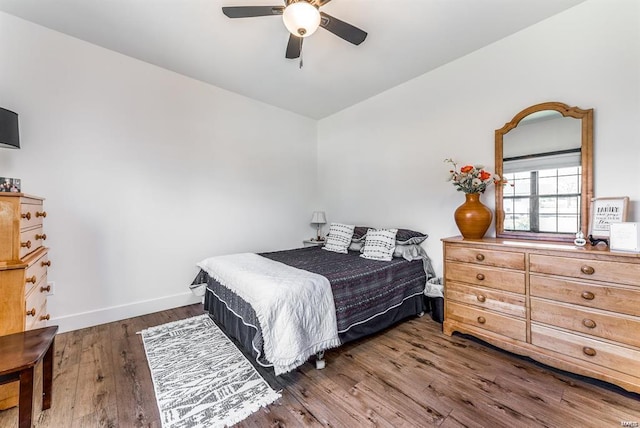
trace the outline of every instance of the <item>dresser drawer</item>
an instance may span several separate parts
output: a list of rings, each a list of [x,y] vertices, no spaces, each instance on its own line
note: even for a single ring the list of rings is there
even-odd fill
[[[602,338],[634,346],[640,347],[640,318],[602,311],[592,310],[562,303],[553,302],[535,298],[531,298],[531,320]]]
[[[525,276],[524,272],[513,271],[483,266],[469,263],[447,262],[445,269],[445,277],[447,281],[453,280],[507,291],[523,294],[525,293]]]
[[[535,272],[590,280],[601,281],[632,285],[640,285],[640,264],[598,260],[593,260],[533,254],[530,257],[530,271]]]
[[[37,226],[41,226],[43,223],[43,218],[46,217],[46,213],[43,209],[43,205],[41,200],[26,198],[21,198],[20,213],[20,229],[22,230]]]
[[[530,279],[530,295],[589,307],[612,311],[631,315],[640,316],[640,288],[617,286],[605,284],[594,284],[531,274]]]
[[[46,281],[47,269],[50,264],[46,249],[44,249],[37,254],[35,254],[32,260],[28,261],[29,265],[25,272],[25,289],[27,294],[36,284],[40,285],[44,280],[44,284],[46,287]]]
[[[531,328],[531,334],[532,344],[547,349],[584,361],[612,369],[622,373],[640,377],[640,350],[629,348],[582,336],[532,323]]]
[[[39,289],[40,288],[34,289],[26,295],[25,310],[25,326],[26,330],[29,330],[45,324],[48,317],[46,309],[46,294]]]
[[[524,318],[526,314],[525,295],[497,291],[487,288],[470,286],[455,282],[448,281],[445,290],[446,298],[455,301],[488,309],[509,315]]]
[[[524,270],[525,266],[525,258],[524,253],[501,251],[497,251],[464,247],[460,247],[446,246],[446,259],[455,261],[507,268],[519,270]]]
[[[46,233],[44,235],[42,225],[34,228],[25,230],[20,232],[20,245],[19,256],[21,259],[25,257],[39,248],[43,246],[43,243],[46,239]]]
[[[47,310],[46,300],[43,305],[38,309],[36,311],[36,317],[28,317],[25,326],[25,330],[31,330],[46,327],[48,323],[49,317]]]
[[[526,341],[526,320],[518,319],[466,305],[460,304],[447,300],[445,319],[449,319],[478,327],[521,341]]]
[[[35,285],[30,283],[26,283],[26,294],[27,296],[33,293],[37,293],[42,295],[46,299],[49,289],[47,289],[47,278],[46,274],[42,277],[41,277]],[[30,307],[26,309],[30,309]]]

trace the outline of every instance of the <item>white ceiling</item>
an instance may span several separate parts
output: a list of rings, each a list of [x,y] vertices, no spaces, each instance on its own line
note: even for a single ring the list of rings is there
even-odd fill
[[[354,46],[321,28],[304,42],[303,53],[304,67],[300,70],[299,61],[284,58],[288,34],[279,15],[231,20],[222,14],[221,6],[268,5],[283,5],[283,0],[0,0],[0,10],[103,47],[252,98],[316,119],[325,117],[433,69],[580,3],[585,0],[334,0],[322,7],[322,11],[367,31],[369,37],[359,46]]]

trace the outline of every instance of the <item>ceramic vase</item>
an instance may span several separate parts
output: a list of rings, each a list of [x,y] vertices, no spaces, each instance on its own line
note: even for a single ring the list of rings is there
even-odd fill
[[[455,221],[462,235],[466,239],[481,239],[489,228],[492,220],[492,214],[491,210],[480,202],[480,193],[465,193],[466,200],[462,205],[457,208],[454,215]]]

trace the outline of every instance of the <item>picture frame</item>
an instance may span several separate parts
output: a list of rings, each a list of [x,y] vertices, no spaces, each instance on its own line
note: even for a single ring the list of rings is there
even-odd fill
[[[623,197],[614,197],[592,198],[590,208],[589,231],[589,236],[598,239],[607,239],[610,235],[610,224],[615,223],[626,222],[629,198],[625,196]]]
[[[21,180],[17,178],[0,177],[0,192],[6,192],[17,193],[21,192]]]

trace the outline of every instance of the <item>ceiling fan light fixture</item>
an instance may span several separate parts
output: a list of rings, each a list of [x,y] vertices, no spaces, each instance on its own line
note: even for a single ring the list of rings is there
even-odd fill
[[[288,5],[284,10],[283,15],[283,20],[286,27],[290,33],[298,37],[308,37],[316,31],[320,24],[321,19],[319,10],[314,6],[305,0],[303,0]]]

